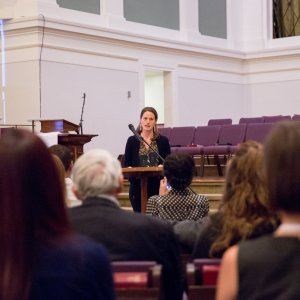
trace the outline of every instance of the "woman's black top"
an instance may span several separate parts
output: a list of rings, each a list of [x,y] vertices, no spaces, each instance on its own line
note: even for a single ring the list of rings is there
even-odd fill
[[[272,235],[268,235],[254,240],[242,242],[239,247],[238,254],[238,299],[247,300],[260,300],[264,299],[281,300],[293,300],[300,299],[300,239],[291,237],[275,237]]]
[[[130,136],[127,141],[126,145],[125,152],[124,166],[127,167],[131,166],[132,167],[136,167],[141,166],[140,161],[139,152],[140,148],[140,144],[141,142],[134,136]],[[159,153],[161,157],[165,159],[167,155],[169,155],[171,151],[170,150],[169,140],[165,136],[159,135],[155,141],[156,141],[158,152]],[[162,159],[158,159],[158,164],[162,164],[164,163],[160,160]]]

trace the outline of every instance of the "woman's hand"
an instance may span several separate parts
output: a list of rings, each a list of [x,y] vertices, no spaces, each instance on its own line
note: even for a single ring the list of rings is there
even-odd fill
[[[167,195],[169,192],[167,188],[167,179],[165,176],[164,178],[160,180],[160,184],[159,193],[160,196]]]

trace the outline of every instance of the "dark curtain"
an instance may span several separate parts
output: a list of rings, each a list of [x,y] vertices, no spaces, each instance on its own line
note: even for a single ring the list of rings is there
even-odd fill
[[[280,38],[293,36],[300,35],[300,0],[273,0],[273,38]]]

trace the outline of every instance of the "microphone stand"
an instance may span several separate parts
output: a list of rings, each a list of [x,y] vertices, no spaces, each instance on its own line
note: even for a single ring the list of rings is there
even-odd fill
[[[81,112],[81,116],[79,124],[80,130],[80,134],[83,134],[83,115],[85,103],[86,98],[86,94],[84,92],[83,94],[83,98],[82,96],[83,100],[82,108]]]

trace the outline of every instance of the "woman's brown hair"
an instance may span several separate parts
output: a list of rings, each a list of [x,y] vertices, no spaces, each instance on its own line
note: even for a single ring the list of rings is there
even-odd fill
[[[56,166],[58,173],[61,184],[63,190],[65,201],[68,207],[69,203],[70,204],[68,199],[67,197],[67,193],[65,181],[66,173],[65,168],[62,161],[61,160],[57,155],[53,154],[52,153],[52,157]]]
[[[141,112],[140,114],[140,118],[141,120],[145,112],[149,112],[153,113],[154,117],[155,117],[155,121],[157,122],[158,118],[158,114],[156,110],[152,107],[144,107]],[[159,135],[158,129],[157,128],[157,124],[155,124],[155,125],[153,129],[153,136],[152,140],[155,140]],[[142,131],[142,130],[141,126],[138,126],[138,128],[137,132],[140,134]]]
[[[227,167],[225,189],[219,211],[221,215],[221,233],[212,245],[210,251],[210,256],[216,256],[216,253],[222,253],[230,246],[241,240],[251,237],[256,230],[260,227],[269,225],[275,229],[277,221],[268,199],[268,193],[266,184],[266,180],[263,162],[263,146],[257,142],[251,141],[247,141],[241,145],[234,158],[229,163]]]
[[[24,130],[9,130],[0,138],[0,246],[0,299],[11,300],[28,300],[36,254],[36,250],[39,246],[56,242],[70,236],[71,232],[65,208],[63,191],[56,167],[46,146],[36,135]]]
[[[300,122],[292,121],[277,124],[272,131],[267,140],[265,146],[265,157],[268,188],[269,186],[270,199],[272,206],[277,210],[283,210],[289,212],[300,212]]]

